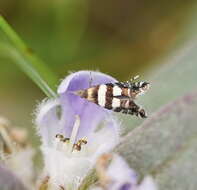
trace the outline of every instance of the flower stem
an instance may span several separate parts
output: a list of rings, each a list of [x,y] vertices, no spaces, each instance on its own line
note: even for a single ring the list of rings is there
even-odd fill
[[[9,48],[9,49],[8,53],[14,58],[14,62],[21,68],[24,73],[28,75],[40,88],[48,97],[56,97],[56,87],[58,83],[58,78],[47,66],[41,59],[39,59],[31,49],[27,47],[17,34],[6,21],[0,14],[0,30],[2,30],[6,37],[11,43],[11,45],[4,48]]]

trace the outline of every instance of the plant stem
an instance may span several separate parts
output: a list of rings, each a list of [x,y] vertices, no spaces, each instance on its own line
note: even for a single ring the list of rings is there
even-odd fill
[[[47,66],[42,60],[38,58],[32,50],[25,45],[25,44],[11,27],[1,15],[0,16],[0,28],[11,43],[9,54],[13,56],[14,60],[14,61],[23,71],[25,73],[33,80],[48,97],[56,97],[56,87],[58,83],[58,78]]]

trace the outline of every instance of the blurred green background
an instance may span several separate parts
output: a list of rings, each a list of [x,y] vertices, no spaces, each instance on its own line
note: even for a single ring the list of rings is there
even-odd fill
[[[25,42],[52,70],[58,74],[61,80],[70,71],[75,71],[83,69],[99,70],[115,77],[119,80],[126,80],[137,74],[143,75],[162,60],[170,52],[179,47],[183,46],[186,42],[195,38],[197,31],[196,18],[197,20],[197,2],[193,0],[162,0],[156,1],[148,0],[110,0],[106,1],[102,0],[29,0],[0,0],[0,12],[6,19]],[[45,96],[37,86],[15,65],[8,52],[0,52],[0,116],[5,116],[18,126],[27,127],[32,132],[32,112],[37,102],[43,99]],[[5,36],[0,32],[0,44],[6,41]]]

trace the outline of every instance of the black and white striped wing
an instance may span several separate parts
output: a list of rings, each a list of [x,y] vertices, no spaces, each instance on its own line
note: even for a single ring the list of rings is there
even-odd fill
[[[106,101],[105,108],[111,110],[115,111],[116,112],[120,112],[126,114],[135,115],[142,118],[146,118],[147,116],[145,110],[143,109],[135,103],[132,99],[127,98],[123,98],[111,97],[113,98],[108,97]]]
[[[104,108],[115,111],[116,112],[121,112],[125,114],[129,114],[139,116],[143,118],[147,117],[146,116],[144,109],[142,109],[136,104],[135,103],[132,98],[128,97],[127,94],[123,93],[121,88],[120,87],[113,84],[103,84],[101,85],[93,86],[93,87],[83,90],[77,91],[76,94],[83,98],[87,99],[87,100],[96,104]]]

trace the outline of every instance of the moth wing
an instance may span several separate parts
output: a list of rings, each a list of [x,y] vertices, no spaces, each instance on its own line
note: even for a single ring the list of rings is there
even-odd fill
[[[121,100],[127,100],[132,99],[130,97],[126,96],[114,96],[112,97],[117,98]]]

